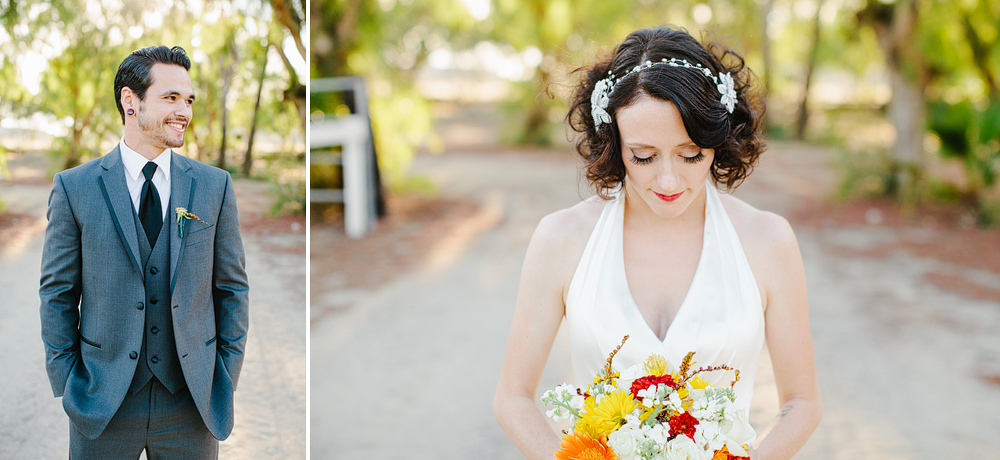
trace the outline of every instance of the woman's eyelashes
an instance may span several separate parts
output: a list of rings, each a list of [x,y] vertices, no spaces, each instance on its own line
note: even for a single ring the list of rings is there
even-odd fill
[[[653,161],[654,155],[650,155],[646,157],[641,157],[637,156],[633,151],[631,156],[630,161],[638,165],[643,165],[651,163]]]
[[[630,161],[638,165],[645,165],[651,163],[655,156],[655,154],[651,154],[645,157],[639,157],[633,150]],[[693,156],[681,155],[681,156],[686,163],[697,163],[703,160],[705,157],[704,153],[700,149]]]
[[[705,158],[705,156],[703,152],[699,150],[697,154],[693,156],[683,156],[684,161],[687,163],[697,163],[701,161],[701,160]]]

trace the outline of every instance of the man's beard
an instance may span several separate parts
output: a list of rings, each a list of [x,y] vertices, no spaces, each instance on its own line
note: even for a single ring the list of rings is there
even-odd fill
[[[140,103],[139,113],[137,119],[138,127],[157,145],[162,145],[171,148],[179,148],[183,146],[184,142],[184,138],[182,134],[179,140],[173,140],[165,134],[166,124],[162,120],[158,122],[150,117],[146,116],[144,105]]]

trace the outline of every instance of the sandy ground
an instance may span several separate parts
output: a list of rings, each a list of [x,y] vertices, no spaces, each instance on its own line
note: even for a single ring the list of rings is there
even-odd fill
[[[264,184],[238,180],[236,184],[251,291],[250,324],[245,360],[238,389],[235,395],[235,427],[231,437],[220,444],[220,459],[300,459],[306,457],[306,398],[305,233],[302,219],[273,219],[260,216],[270,200]],[[43,349],[40,337],[38,284],[46,205],[51,182],[42,179],[46,163],[42,156],[12,159],[14,181],[0,181],[0,195],[18,221],[0,227],[0,357],[0,402],[0,459],[65,459],[68,451],[68,420],[62,410],[61,400],[53,397],[45,374]]]
[[[311,381],[311,453],[313,459],[523,459],[492,418],[491,401],[503,357],[524,251],[535,226],[543,215],[572,204],[588,194],[578,178],[577,163],[571,153],[463,152],[452,149],[441,155],[419,154],[412,171],[430,179],[438,186],[437,203],[474,203],[474,209],[440,221],[389,222],[367,239],[354,243],[335,226],[315,224],[312,230]],[[823,422],[796,459],[893,459],[1000,458],[1000,277],[972,260],[911,250],[903,242],[919,239],[930,248],[956,234],[948,230],[854,222],[844,217],[850,213],[822,200],[836,184],[829,151],[793,144],[777,144],[763,157],[761,166],[735,194],[754,205],[789,217],[796,229],[806,267],[816,359],[825,408]],[[765,426],[779,409],[768,356],[764,354],[750,419],[757,428]],[[565,337],[559,336],[539,388],[548,389],[569,378]],[[396,272],[383,268],[373,274],[379,283],[365,283],[350,275],[386,265],[386,260],[399,262]],[[942,272],[977,288],[981,296],[939,281]],[[997,246],[965,248],[982,258],[997,257]],[[344,247],[370,246],[367,257],[353,256]],[[965,246],[996,237],[988,233],[965,241]]]

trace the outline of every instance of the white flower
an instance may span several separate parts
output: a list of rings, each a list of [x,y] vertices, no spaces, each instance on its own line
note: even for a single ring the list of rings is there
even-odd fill
[[[558,408],[546,411],[546,416],[554,421],[558,422],[561,421],[566,420],[570,418],[570,414],[563,414],[562,410]]]
[[[709,460],[710,456],[707,452],[688,437],[684,435],[680,435],[667,443],[663,451],[663,456],[664,460]]]
[[[643,376],[644,374],[643,370],[640,365],[634,365],[621,372],[617,384],[617,388],[621,391],[630,391],[632,383],[638,378]]]
[[[609,96],[614,89],[614,85],[610,79],[602,79],[596,83],[595,87],[592,93],[591,101],[592,109],[592,116],[594,120],[595,130],[603,123],[611,123],[610,115],[606,110],[610,101]]]
[[[729,113],[733,112],[735,104],[737,101],[737,96],[734,87],[734,81],[729,72],[724,74],[720,73],[719,75],[720,83],[716,86],[722,96],[720,102],[725,105]]]
[[[553,390],[546,391],[540,400],[547,405],[557,406],[546,412],[546,416],[556,421],[568,420],[574,416],[574,410],[577,414],[584,408],[584,397],[579,394],[579,389],[571,384],[563,384],[558,386]]]
[[[663,424],[656,424],[648,430],[645,434],[649,439],[653,440],[656,444],[664,445],[667,441],[669,437],[669,426],[665,429]]]
[[[618,458],[622,460],[638,460],[636,453],[638,444],[645,439],[640,430],[626,428],[622,427],[608,436],[608,445],[613,448]]]
[[[711,451],[715,451],[725,445],[726,439],[718,422],[710,420],[702,420],[697,426],[694,439],[697,444],[707,447]]]
[[[746,452],[741,445],[752,443],[756,436],[756,433],[749,423],[746,411],[739,410],[735,410],[730,413],[730,418],[723,421],[720,425],[724,435],[728,439],[725,443],[732,454],[740,456],[745,456]]]
[[[715,418],[718,404],[714,398],[706,397],[695,397],[690,410],[691,414],[696,418],[700,420],[712,419]],[[694,396],[693,391],[691,396]]]
[[[624,416],[625,424],[622,428],[638,428],[642,426],[642,421],[640,417],[644,411],[641,407],[637,407],[633,412]]]
[[[683,412],[683,403],[677,392],[672,392],[669,396],[669,402],[673,410],[677,412]]]

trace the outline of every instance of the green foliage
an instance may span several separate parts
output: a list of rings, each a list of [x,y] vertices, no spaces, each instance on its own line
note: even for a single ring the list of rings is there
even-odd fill
[[[965,168],[965,189],[960,192],[976,205],[981,225],[996,225],[998,201],[989,197],[990,192],[995,191],[1000,173],[1000,120],[1000,101],[994,100],[986,103],[984,108],[979,108],[968,99],[953,103],[938,100],[929,104],[929,130],[938,136],[940,143],[942,156],[960,158]]]
[[[981,201],[977,209],[978,224],[985,229],[995,229],[1000,228],[1000,199],[996,198],[989,198]]]
[[[304,215],[306,207],[306,191],[304,183],[273,183],[269,189],[275,199],[270,210],[271,215],[275,216],[282,215]]]
[[[305,213],[306,207],[306,185],[305,162],[304,156],[278,153],[262,157],[261,160],[265,165],[266,174],[264,178],[271,183],[269,190],[274,199],[270,211],[271,215],[301,215]]]
[[[450,44],[471,46],[475,21],[458,0],[436,0],[420,2],[335,0],[313,3],[311,38],[313,43],[311,65],[311,73],[314,78],[353,75],[364,76],[368,90],[369,110],[381,174],[386,184],[391,187],[404,178],[416,148],[425,146],[433,151],[441,151],[441,142],[433,130],[429,103],[415,88],[416,70],[434,48]],[[324,117],[333,117],[347,109],[328,96],[319,95],[311,110],[322,112]]]
[[[6,35],[0,32],[0,49],[4,50],[0,68],[0,116],[28,117],[36,113],[67,123],[67,134],[56,138],[49,152],[57,161],[55,170],[66,168],[106,151],[121,135],[121,121],[114,99],[113,82],[119,63],[134,49],[159,44],[183,46],[194,63],[190,72],[197,99],[186,148],[181,151],[202,161],[218,163],[220,147],[225,144],[228,158],[242,158],[254,113],[258,81],[267,52],[283,54],[280,44],[290,32],[272,20],[272,6],[267,0],[252,0],[234,3],[218,0],[191,2],[180,0],[164,4],[148,0],[118,2],[111,0],[54,0],[50,2],[13,2],[2,18]],[[284,90],[297,78],[287,65],[282,71],[266,72],[256,134],[280,138],[279,142],[255,143],[256,150],[285,148],[290,139],[304,139],[304,128],[292,98],[285,98]],[[31,95],[17,80],[27,55],[40,55],[47,59],[38,95]],[[222,112],[226,111],[227,145],[223,140]],[[160,25],[150,25],[150,17],[160,18]]]
[[[7,156],[8,150],[4,147],[0,145],[0,177],[4,178],[9,180],[11,178],[7,160]]]
[[[842,149],[839,158],[839,166],[843,175],[838,187],[836,195],[842,199],[865,198],[883,198],[893,196],[896,188],[895,182],[896,170],[892,161],[886,153],[874,151],[852,152]]]

